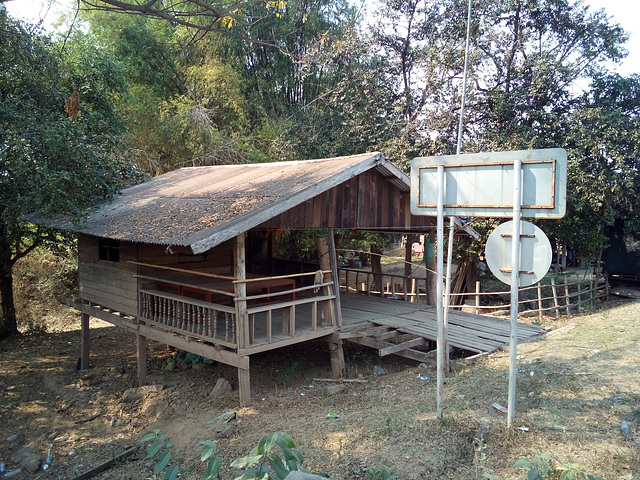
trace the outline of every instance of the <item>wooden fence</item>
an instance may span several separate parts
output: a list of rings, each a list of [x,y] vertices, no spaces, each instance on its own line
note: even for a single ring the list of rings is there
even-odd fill
[[[561,314],[566,314],[588,308],[594,308],[600,299],[609,298],[610,288],[607,277],[591,275],[583,278],[563,276],[551,277],[543,283],[519,289],[519,302],[521,315],[536,315],[540,318],[544,315],[552,315],[557,318]],[[368,271],[346,268],[340,268],[340,287],[343,292],[357,293],[404,300],[412,302],[427,303],[427,278],[405,277],[401,275],[383,273],[378,275]],[[481,292],[480,282],[476,282],[476,291],[451,295],[451,296],[466,297],[466,304],[453,306],[452,309],[463,309],[478,314],[487,314],[510,309],[510,291],[492,292]]]
[[[557,318],[562,314],[569,315],[572,311],[576,312],[596,307],[598,301],[602,299],[609,299],[610,288],[608,277],[591,275],[585,278],[551,277],[548,284],[539,283],[535,285],[519,289],[519,308],[522,315],[536,315],[541,319],[543,315],[552,315]],[[505,296],[508,302],[509,291],[499,292],[481,292],[480,282],[476,282],[476,292],[470,293],[454,294],[467,298],[467,304],[451,308],[463,308],[468,311],[472,311],[477,314],[492,313],[510,308],[510,303],[505,303]]]

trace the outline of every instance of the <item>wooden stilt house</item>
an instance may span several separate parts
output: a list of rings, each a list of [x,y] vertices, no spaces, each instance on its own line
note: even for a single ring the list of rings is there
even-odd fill
[[[82,313],[82,366],[89,368],[89,316],[96,317],[132,331],[137,335],[139,380],[145,382],[147,339],[156,340],[238,368],[240,403],[245,406],[250,400],[250,358],[252,354],[316,339],[327,339],[333,374],[339,378],[345,370],[340,331],[342,325],[337,261],[333,228],[400,232],[423,229],[427,218],[411,216],[409,202],[410,179],[379,153],[297,162],[182,168],[129,188],[77,224],[65,219],[48,220],[49,226],[78,232],[79,298],[75,305]],[[318,242],[323,252],[318,266],[293,265],[275,257],[275,236],[288,229],[328,228],[327,242]]]

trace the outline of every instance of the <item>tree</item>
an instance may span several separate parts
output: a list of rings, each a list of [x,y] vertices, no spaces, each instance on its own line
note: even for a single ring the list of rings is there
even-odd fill
[[[89,11],[100,11],[132,14],[167,20],[173,25],[185,27],[195,32],[192,39],[196,40],[211,32],[219,33],[258,45],[270,46],[276,49],[282,49],[278,45],[256,38],[249,37],[245,34],[248,27],[259,24],[270,16],[278,17],[287,5],[287,0],[253,0],[229,2],[218,0],[204,2],[197,0],[172,0],[162,1],[154,0],[144,3],[128,0],[82,0],[82,7]],[[254,6],[264,7],[262,15],[256,16]]]
[[[616,220],[622,220],[631,233],[640,230],[640,213],[637,208],[640,203],[640,113],[640,74],[624,78],[616,74],[605,74],[596,77],[592,83],[590,90],[581,97],[570,117],[569,129],[566,142],[569,155],[567,196],[568,210],[567,215],[557,226],[557,235],[564,241],[586,257],[599,263],[607,240],[605,232],[607,226],[612,226]]]
[[[592,12],[579,1],[559,0],[510,0],[498,2],[480,0],[476,5],[477,35],[474,48],[476,52],[474,72],[475,86],[474,102],[468,107],[477,135],[472,139],[474,150],[541,148],[563,145],[567,131],[564,121],[571,110],[576,98],[575,87],[577,80],[588,81],[604,69],[604,61],[619,61],[626,53],[623,46],[628,36],[620,26],[611,23],[603,11]]]
[[[16,262],[38,246],[56,238],[48,229],[25,222],[25,215],[47,216],[67,214],[80,218],[88,206],[113,194],[126,178],[133,178],[135,173],[124,158],[118,135],[123,130],[110,105],[109,94],[122,86],[114,64],[97,49],[80,51],[63,59],[44,36],[29,32],[18,23],[7,16],[5,7],[0,4],[0,44],[4,45],[0,61],[0,264],[0,293],[1,299],[0,340],[18,332],[14,303],[12,269]]]

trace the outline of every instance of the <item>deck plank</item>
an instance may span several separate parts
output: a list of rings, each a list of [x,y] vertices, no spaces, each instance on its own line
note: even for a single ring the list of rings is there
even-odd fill
[[[378,297],[350,294],[343,294],[341,298],[345,325],[352,323],[351,319],[366,320],[374,324],[398,329],[400,332],[410,334],[433,341],[437,340],[437,317],[435,307],[427,305],[386,299]],[[499,318],[480,315],[450,309],[448,317],[448,341],[451,346],[479,353],[493,351],[508,345],[510,341],[510,321]],[[542,327],[518,322],[518,342],[524,342],[545,332]]]

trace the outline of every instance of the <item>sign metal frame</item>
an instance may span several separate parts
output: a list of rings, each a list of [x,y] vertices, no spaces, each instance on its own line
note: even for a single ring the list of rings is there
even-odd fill
[[[443,165],[445,170],[444,195],[444,214],[448,216],[469,217],[494,217],[511,218],[514,208],[512,194],[515,158],[519,158],[522,167],[521,178],[521,211],[523,217],[536,218],[562,218],[566,210],[567,157],[564,148],[530,150],[424,157],[418,157],[413,160],[411,171],[411,212],[416,215],[437,215],[437,167]]]
[[[443,300],[443,256],[444,216],[493,217],[511,218],[513,222],[512,238],[521,239],[521,217],[540,218],[562,218],[566,211],[567,154],[563,148],[497,152],[414,158],[411,167],[411,213],[415,215],[435,215],[437,219],[437,328],[437,418],[443,418],[444,406],[444,377],[446,336]],[[518,300],[518,290],[520,282],[520,241],[512,241],[511,290],[511,308],[509,384],[507,425],[512,428],[515,416]],[[495,186],[485,184],[489,179],[500,186],[497,196]],[[537,172],[532,171],[540,164],[544,169]],[[473,176],[478,171],[484,182]],[[460,193],[458,184],[468,187]],[[471,198],[474,202],[459,201]]]

